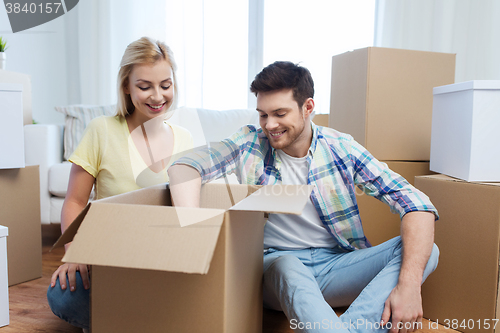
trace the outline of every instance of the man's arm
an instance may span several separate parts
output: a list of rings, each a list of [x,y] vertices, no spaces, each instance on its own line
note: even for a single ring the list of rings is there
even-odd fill
[[[406,323],[411,323],[412,330],[403,328],[400,332],[414,332],[413,327],[418,328],[415,324],[422,321],[423,312],[422,308],[421,287],[423,277],[423,273],[431,254],[434,242],[434,232],[435,216],[432,212],[417,211],[407,213],[402,220],[401,233],[403,248],[403,253],[402,264],[400,273],[398,283],[387,299],[382,317],[382,322],[387,323],[392,315],[392,327],[391,332],[398,332],[397,324],[400,322],[404,325]]]
[[[194,168],[187,165],[179,164],[171,166],[168,170],[168,174],[170,179],[170,188],[173,205],[181,207],[199,207],[200,203],[201,177],[199,172]]]

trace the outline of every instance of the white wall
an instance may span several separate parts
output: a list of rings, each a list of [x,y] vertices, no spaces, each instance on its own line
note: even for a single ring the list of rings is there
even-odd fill
[[[32,115],[34,120],[40,123],[63,123],[63,116],[54,110],[54,106],[68,104],[68,85],[66,73],[65,40],[65,15],[40,26],[22,32],[12,33],[5,6],[0,5],[0,35],[8,41],[6,70],[30,75],[32,84]]]
[[[165,13],[166,9],[164,0],[149,0],[145,2],[134,0],[88,0],[79,2],[76,7],[59,18],[22,32],[12,33],[5,6],[0,5],[0,35],[8,40],[7,61],[6,70],[30,75],[32,82],[32,118],[39,123],[64,123],[64,116],[54,110],[54,106],[63,106],[71,104],[107,104],[116,103],[116,79],[121,58],[126,47],[129,43],[143,36],[147,36],[165,41],[166,34]]]

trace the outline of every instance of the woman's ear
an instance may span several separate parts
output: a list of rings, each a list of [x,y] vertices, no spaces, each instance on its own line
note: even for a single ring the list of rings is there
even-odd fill
[[[129,78],[127,77],[124,81],[122,86],[123,90],[126,95],[130,95],[129,82]]]

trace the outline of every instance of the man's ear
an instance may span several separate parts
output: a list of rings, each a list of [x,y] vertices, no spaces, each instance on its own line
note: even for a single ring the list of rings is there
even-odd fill
[[[313,99],[312,98],[308,98],[304,103],[302,109],[304,117],[305,118],[311,115],[314,110],[314,108],[315,104]]]

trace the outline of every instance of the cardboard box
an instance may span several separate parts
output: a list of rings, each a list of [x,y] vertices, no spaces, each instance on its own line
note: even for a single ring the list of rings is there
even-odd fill
[[[333,56],[332,63],[331,106],[329,127],[349,134],[380,160],[430,161],[430,150],[432,103],[432,87],[454,83],[455,63],[455,55],[451,54],[375,47],[369,47]]]
[[[309,198],[312,186],[264,186],[258,190],[256,186],[216,184],[203,185],[201,196],[201,208],[197,209],[171,207],[169,192],[164,184],[93,202],[79,216],[65,232],[55,246],[68,242],[79,229],[62,261],[77,262],[92,265],[91,294],[91,328],[93,333],[106,332],[205,332],[229,333],[262,332],[262,271],[264,212],[300,214]]]
[[[356,197],[363,227],[366,236],[372,245],[378,245],[390,239],[400,235],[400,230],[401,220],[399,215],[391,213],[389,206],[378,200],[365,194],[361,190],[357,190],[357,196]],[[414,185],[415,176],[428,175],[432,173],[429,169],[429,162],[386,161],[381,161],[386,163],[390,169],[407,179],[410,184]]]
[[[42,276],[42,255],[40,209],[39,174],[39,166],[29,166],[25,168],[0,170],[0,223],[9,228],[9,240],[7,245],[9,285],[13,285],[38,278]]]
[[[8,284],[8,278],[7,255],[7,244],[8,228],[0,225],[0,328],[9,324],[9,307]]]
[[[315,114],[313,120],[314,124],[315,124],[318,126],[328,127],[329,124],[328,123],[329,115],[327,114]]]
[[[23,88],[21,84],[12,84],[0,83],[0,119],[3,119],[0,123],[0,169],[22,168],[25,167],[24,138],[23,111],[22,103],[23,97]]]
[[[432,124],[431,156],[430,163],[431,170],[468,181],[493,182],[500,182],[500,156],[498,146],[500,142],[500,80],[492,81],[482,80],[478,81],[471,81],[434,88],[434,98]]]
[[[483,184],[466,182],[442,175],[416,177],[415,185],[428,195],[439,211],[440,220],[436,222],[435,241],[440,250],[439,266],[428,278],[422,286],[424,317],[436,321],[446,326],[458,323],[455,329],[465,332],[494,332],[493,328],[500,318],[499,289],[500,206],[500,183]],[[500,325],[496,325],[496,332],[500,331]]]

